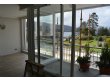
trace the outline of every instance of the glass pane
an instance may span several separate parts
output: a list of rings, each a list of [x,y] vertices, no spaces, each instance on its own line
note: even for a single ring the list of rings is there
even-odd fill
[[[53,26],[52,15],[47,15],[45,16],[41,16],[40,19],[40,26],[41,24],[40,29],[40,51],[42,56],[48,57],[52,57],[53,55]]]
[[[71,7],[70,7],[68,12],[66,9],[67,5],[68,4],[64,5],[64,26],[63,39],[63,58],[62,71],[62,76],[70,76],[70,71],[71,57],[71,38],[72,30],[71,32],[72,26],[72,14]]]
[[[59,5],[52,5],[50,6],[43,7],[39,10],[41,11],[40,24],[41,24],[40,29],[40,44],[41,58],[44,60],[40,61],[42,62],[40,63],[45,65],[45,70],[50,73],[54,75],[58,74],[59,75],[60,68],[60,64],[58,59],[60,59],[56,57],[57,51],[55,50],[57,50],[55,46],[54,46],[56,42],[56,36],[55,32],[56,34],[56,29],[55,29],[57,25],[55,23],[57,22],[56,19],[55,15],[57,10],[60,8]],[[48,9],[51,10],[47,12],[45,9]],[[54,9],[54,10],[51,9],[55,8]]]
[[[38,58],[37,47],[38,46],[37,43],[37,18],[35,15],[34,19],[34,38],[35,50],[35,62],[38,62]],[[35,9],[35,14],[36,16],[37,11]]]

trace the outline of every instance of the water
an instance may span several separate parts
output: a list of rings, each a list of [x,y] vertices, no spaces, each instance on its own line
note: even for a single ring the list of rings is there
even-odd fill
[[[70,32],[64,32],[64,37],[68,37],[71,36],[72,33]]]
[[[53,51],[53,42],[51,43],[45,42],[49,40],[48,39],[43,41],[41,39],[40,44],[41,53],[44,53],[52,55]],[[67,37],[71,36],[71,32],[64,32],[64,37]],[[35,40],[35,48],[37,51],[37,40]],[[51,41],[52,41],[52,40],[51,39]],[[26,44],[26,46],[27,46],[27,45]],[[27,49],[27,48],[26,47],[26,49]]]
[[[53,44],[54,43],[50,44],[45,41],[40,41],[40,49],[41,53],[52,55],[53,51]],[[35,40],[35,49],[37,49],[37,40]]]

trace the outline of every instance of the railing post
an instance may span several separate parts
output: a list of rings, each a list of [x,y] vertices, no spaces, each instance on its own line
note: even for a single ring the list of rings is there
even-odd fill
[[[79,56],[81,56],[81,44],[82,46],[81,40],[82,36],[81,38],[82,30],[82,10],[81,8],[81,12],[80,23],[80,43],[79,52]]]

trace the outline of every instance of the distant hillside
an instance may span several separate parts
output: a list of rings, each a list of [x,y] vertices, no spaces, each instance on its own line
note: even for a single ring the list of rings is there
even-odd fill
[[[65,25],[64,26],[64,32],[71,32],[72,28],[71,26]],[[60,25],[56,25],[56,31],[60,31]]]
[[[50,31],[50,28],[48,28],[52,25],[51,24],[44,22],[40,23],[43,25],[41,27],[44,29],[49,29]],[[65,25],[64,26],[64,32],[71,32],[71,26]],[[56,31],[60,31],[60,25],[56,25]]]

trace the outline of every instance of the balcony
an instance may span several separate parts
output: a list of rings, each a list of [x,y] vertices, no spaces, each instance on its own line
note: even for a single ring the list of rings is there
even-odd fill
[[[96,36],[97,34],[93,31],[97,30],[94,28],[93,30],[93,24],[89,22],[91,22],[91,19],[93,23],[96,22],[96,25],[94,26],[99,26],[97,25],[98,19],[96,13],[92,12],[92,13],[86,16],[90,17],[85,19],[87,20],[84,22],[82,22],[82,8],[80,11],[80,15],[78,16],[80,23],[77,27],[79,27],[79,31],[76,35],[75,32],[76,22],[75,16],[76,18],[76,10],[74,9],[77,9],[76,5],[54,5],[50,5],[48,6],[39,8],[37,11],[37,9],[33,9],[33,14],[38,15],[32,18],[30,15],[27,19],[24,19],[25,24],[29,23],[30,20],[33,24],[35,24],[34,26],[31,24],[26,27],[26,25],[24,25],[25,27],[24,29],[25,33],[24,38],[25,36],[24,45],[25,50],[31,51],[28,53],[33,53],[31,54],[27,54],[33,56],[35,55],[36,57],[31,57],[31,59],[37,63],[44,64],[45,66],[45,70],[48,72],[63,76],[72,76],[74,72],[75,73],[74,76],[79,76],[77,75],[81,73],[76,74],[78,73],[76,72],[79,71],[78,63],[77,64],[76,60],[79,55],[81,56],[85,56],[86,54],[84,49],[84,45],[79,44],[75,45],[76,36],[78,35],[81,37],[77,39],[81,40],[79,41],[81,42],[82,35],[87,38],[85,41],[87,40],[89,41],[92,35],[92,37],[94,41],[95,38],[93,38],[94,37],[98,37]],[[90,66],[91,70],[85,73],[87,75],[79,75],[80,76],[89,76],[98,76],[98,69],[96,66],[95,62],[98,61],[99,61],[99,57],[101,54],[101,47],[92,47],[92,45],[91,43],[89,48],[93,51],[90,54],[91,57],[90,60],[91,61]],[[47,13],[44,9],[50,9],[51,6],[54,10],[56,6],[56,10],[52,13],[48,12]],[[33,28],[31,29],[35,31],[30,32],[29,38],[30,43],[28,42],[27,41],[27,33],[30,29],[27,28]],[[72,34],[69,34],[68,38],[64,36],[66,34],[64,34],[65,32],[69,32]],[[92,16],[95,14],[95,18],[97,17],[97,20],[93,21],[93,20]],[[68,42],[66,45],[65,40],[68,40],[69,38],[69,44]],[[71,23],[67,25],[65,25],[68,21]],[[30,13],[32,13],[32,9],[30,9]],[[41,10],[41,14],[40,15],[39,9]],[[82,29],[82,28],[85,28],[83,32]],[[77,13],[79,14],[79,10]],[[33,27],[29,27],[32,25]],[[28,48],[27,50],[27,46],[28,44]],[[40,59],[42,58],[43,60]],[[105,6],[104,4],[103,6]],[[44,10],[44,12],[42,11]],[[29,21],[28,20],[29,17]],[[38,13],[35,13],[36,12]],[[68,18],[69,16],[69,19]],[[35,27],[35,30],[34,29]],[[31,34],[32,33],[34,34]],[[34,41],[31,41],[32,40]],[[35,54],[34,53],[35,51]],[[90,72],[90,75],[89,74]]]
[[[82,76],[83,77],[88,77],[86,76],[91,77],[95,77],[99,75],[98,68],[95,63],[97,61],[99,61],[99,57],[101,53],[101,48],[97,47],[98,48],[92,47],[90,47],[92,50],[97,49],[97,51],[93,51],[90,55],[91,55],[91,59],[89,60],[91,60],[90,69],[88,72],[80,72],[79,70],[79,66],[77,62],[76,61],[76,60],[79,55],[79,50],[76,49],[75,52],[75,67],[74,71],[75,70],[74,72],[76,77]],[[54,57],[48,54],[52,52],[47,52],[46,50],[42,49],[41,50],[42,56],[48,58],[45,60],[40,62],[45,65],[45,70],[51,73],[56,74],[58,75],[59,73],[60,68],[59,70],[60,64],[60,47],[57,48],[56,46],[56,52]],[[71,49],[70,45],[64,45],[63,48],[63,63],[62,63],[63,65],[62,70],[64,70],[62,74],[62,76],[69,76],[70,74],[70,70],[71,56]],[[85,52],[83,48],[85,47],[83,45],[82,47],[81,56],[84,56],[85,54]],[[75,46],[78,47],[78,46],[79,45]],[[37,54],[37,51],[36,52]]]

